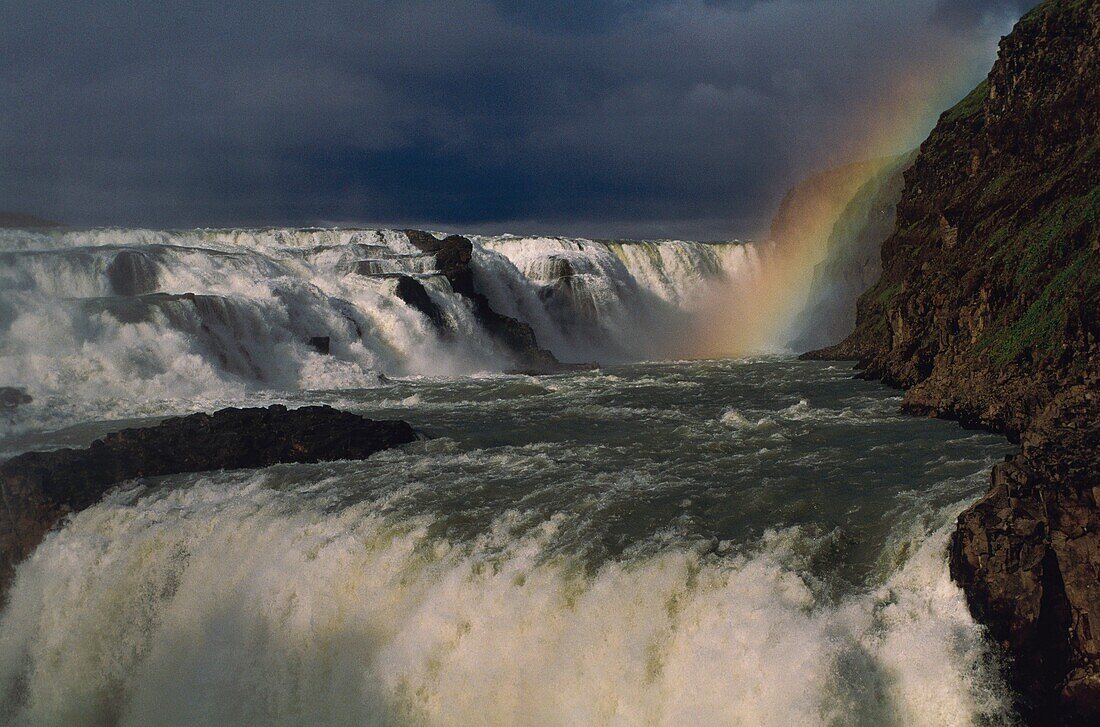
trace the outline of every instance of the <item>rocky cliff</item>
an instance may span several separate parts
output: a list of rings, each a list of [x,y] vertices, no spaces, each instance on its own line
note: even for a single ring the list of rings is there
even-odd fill
[[[859,191],[880,169],[884,160],[868,160],[823,170],[800,180],[786,192],[772,219],[765,243],[755,246],[760,252],[763,274],[739,284],[738,296],[714,314],[718,321],[706,320],[707,335],[722,339],[721,353],[754,351],[777,346],[787,347],[805,331],[803,325],[811,285],[806,273],[824,260],[826,243],[838,219]],[[719,333],[711,329],[723,321],[729,322]]]
[[[993,428],[1023,442],[1020,454],[995,469],[988,495],[961,515],[951,550],[952,573],[966,593],[971,609],[1012,656],[1012,677],[1022,694],[1021,710],[1034,722],[1100,718],[1100,585],[1098,407],[1100,302],[1100,4],[1093,0],[1047,0],[1028,13],[1002,42],[998,59],[987,80],[941,118],[906,176],[894,231],[882,246],[882,278],[859,300],[856,331],[839,345],[814,353],[814,357],[858,359],[869,375],[906,388],[905,407],[912,412],[954,418],[965,424]]]
[[[785,252],[800,251],[807,248],[815,254],[819,252],[819,243],[828,237],[836,221],[863,185],[879,172],[885,160],[865,160],[824,170],[800,180],[785,193],[769,226],[768,238]]]
[[[867,181],[862,184],[840,212],[832,226],[825,244],[825,258],[815,266],[807,302],[791,347],[798,352],[838,343],[855,329],[856,300],[879,279],[881,272],[880,247],[893,230],[896,217],[896,206],[903,188],[903,172],[912,162],[915,155],[911,153],[880,161],[881,165]]]

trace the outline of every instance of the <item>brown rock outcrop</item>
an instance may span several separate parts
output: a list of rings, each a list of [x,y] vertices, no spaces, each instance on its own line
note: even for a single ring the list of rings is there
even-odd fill
[[[1100,401],[1095,391],[1079,385],[1060,392],[1024,433],[1020,453],[993,469],[990,489],[983,498],[961,515],[951,543],[951,576],[966,590],[977,618],[988,625],[992,636],[1015,656],[1020,689],[1032,699],[1029,709],[1036,721],[1060,721],[1066,714],[1100,714],[1100,609],[1100,482],[1094,457],[1100,450],[1100,425],[1096,416]]]
[[[1028,13],[1001,43],[999,57],[987,80],[941,118],[907,173],[893,233],[882,246],[883,273],[878,283],[859,299],[856,331],[842,342],[811,357],[858,360],[867,375],[906,388],[905,409],[1000,431],[1023,443],[1020,454],[995,469],[989,494],[961,516],[951,552],[951,567],[973,612],[1008,649],[1024,715],[1037,724],[1100,721],[1100,610],[1097,481],[1100,368],[1100,4],[1091,0],[1047,0]]]

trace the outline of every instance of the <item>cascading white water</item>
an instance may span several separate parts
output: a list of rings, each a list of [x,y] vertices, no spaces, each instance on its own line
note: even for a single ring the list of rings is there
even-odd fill
[[[993,654],[948,574],[945,546],[959,510],[984,488],[984,472],[1007,448],[996,436],[897,414],[897,398],[872,382],[852,382],[847,367],[766,359],[638,364],[550,377],[417,380],[337,394],[329,401],[344,408],[414,421],[434,438],[353,462],[282,465],[254,471],[202,473],[129,483],[53,531],[19,567],[0,618],[0,725],[624,725],[965,725],[1011,723],[1010,703]]]
[[[683,332],[695,317],[709,314],[708,303],[726,287],[751,278],[759,269],[759,258],[753,245],[735,243],[713,244],[679,241],[641,242],[600,242],[587,239],[501,236],[477,238],[482,283],[493,303],[508,314],[529,322],[542,342],[567,360],[608,362],[687,355]],[[520,277],[510,271],[518,268]]]
[[[430,518],[388,524],[367,506],[326,513],[266,488],[261,474],[231,495],[209,479],[136,508],[108,502],[86,513],[36,553],[0,626],[0,688],[12,689],[29,660],[35,673],[21,713],[4,716],[42,724],[380,724],[873,724],[964,724],[969,716],[1003,708],[980,665],[984,647],[940,556],[946,528],[928,546],[914,541],[915,557],[880,590],[837,605],[823,604],[789,564],[805,537],[798,530],[768,533],[759,551],[724,560],[677,548],[625,563],[608,563],[590,576],[565,559],[546,561],[543,551],[562,525],[557,517],[528,537],[515,536],[517,513],[508,513],[474,544],[430,541]],[[51,653],[53,639],[67,651],[62,659]]]
[[[0,725],[367,724],[1003,724],[1012,713],[997,661],[948,574],[945,547],[955,515],[984,487],[984,471],[1005,452],[996,437],[896,415],[897,399],[841,367],[771,358],[636,364],[543,377],[430,375],[507,369],[514,361],[425,255],[397,231],[263,230],[168,232],[99,230],[58,234],[7,233],[0,257],[0,385],[25,386],[35,401],[0,413],[0,447],[11,452],[80,444],[120,427],[112,419],[238,404],[323,402],[370,416],[409,420],[431,438],[357,462],[281,465],[258,471],[204,473],[130,483],[60,524],[17,569],[0,616]],[[500,313],[522,319],[561,360],[616,360],[677,355],[686,331],[723,311],[724,291],[752,285],[766,265],[755,246],[476,237],[472,262],[476,286]],[[395,295],[397,273],[417,279],[448,324],[446,330]],[[312,336],[328,336],[330,355],[311,348]]]
[[[446,278],[434,273],[434,258],[414,248],[404,233],[392,230],[274,229],[169,231],[100,229],[63,232],[0,231],[0,384],[25,388],[36,402],[0,425],[17,427],[30,418],[40,426],[82,419],[81,411],[101,417],[124,417],[168,409],[194,409],[237,400],[247,391],[352,388],[375,385],[379,376],[436,375],[505,370],[515,365],[515,357],[479,325],[467,300],[453,292]],[[473,266],[477,283],[497,311],[531,324],[540,344],[566,362],[611,362],[683,355],[681,333],[712,292],[753,274],[758,264],[752,245],[681,242],[623,243],[504,236],[474,238]],[[424,315],[392,294],[397,273],[417,277],[447,321],[450,332],[439,332]],[[330,338],[330,353],[322,355],[308,343],[316,335]]]

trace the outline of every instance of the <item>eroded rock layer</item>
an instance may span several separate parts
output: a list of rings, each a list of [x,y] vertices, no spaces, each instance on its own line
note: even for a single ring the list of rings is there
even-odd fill
[[[49,530],[68,513],[79,511],[97,502],[115,484],[132,479],[200,471],[262,467],[285,462],[312,462],[364,458],[380,450],[414,441],[418,437],[410,425],[402,421],[372,420],[325,406],[312,406],[291,410],[278,404],[267,408],[223,409],[211,415],[202,413],[167,419],[153,427],[120,430],[95,441],[88,448],[24,453],[0,464],[0,491],[3,497],[3,528],[0,532],[0,592],[4,591],[16,565],[33,550]]]
[[[1097,540],[1098,459],[1097,428],[1100,355],[1100,4],[1089,0],[1046,1],[1027,14],[1001,44],[999,57],[987,80],[941,118],[906,175],[894,232],[882,247],[882,277],[859,301],[856,331],[844,341],[813,356],[859,360],[869,375],[906,388],[905,406],[909,411],[955,419],[967,425],[990,427],[1022,441],[1022,453],[994,470],[990,494],[960,517],[951,555],[953,573],[966,592],[972,611],[1008,649],[1025,714],[1035,721],[1086,720],[1100,716],[1100,552]]]

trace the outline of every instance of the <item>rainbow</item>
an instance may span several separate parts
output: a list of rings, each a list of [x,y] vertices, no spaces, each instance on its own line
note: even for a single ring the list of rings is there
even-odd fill
[[[785,334],[805,304],[815,266],[824,259],[826,243],[837,219],[861,186],[886,167],[890,160],[884,158],[842,166],[817,174],[799,183],[785,197],[763,241],[755,243],[758,265],[754,275],[718,288],[692,334],[692,355],[705,358],[748,355],[782,350]]]
[[[756,237],[757,270],[748,283],[743,279],[717,289],[708,310],[688,336],[690,355],[704,359],[784,351],[792,326],[807,302],[815,267],[824,260],[828,243],[835,224],[860,187],[881,173],[903,153],[916,147],[931,129],[939,111],[949,105],[949,99],[960,97],[969,84],[955,72],[948,71],[950,59],[941,67],[910,70],[896,82],[891,98],[857,114],[865,128],[855,137],[860,140],[844,153],[848,159],[867,159],[822,171],[799,182],[784,197],[767,232]]]

